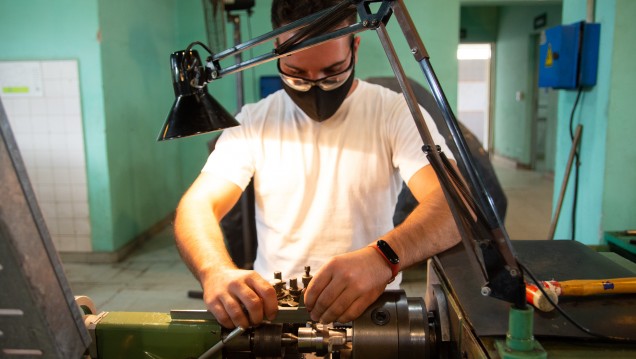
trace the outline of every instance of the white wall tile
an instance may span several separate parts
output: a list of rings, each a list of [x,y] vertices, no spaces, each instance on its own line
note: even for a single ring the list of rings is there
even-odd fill
[[[15,137],[19,134],[28,134],[32,132],[31,119],[28,115],[11,115],[7,113],[7,117],[8,116],[14,119],[11,123],[12,131]]]
[[[52,79],[44,81],[44,93],[45,97],[50,98],[59,98],[63,97],[64,87],[64,81],[57,79]]]
[[[30,115],[29,100],[26,98],[15,98],[11,101],[9,101],[10,106],[5,106],[9,109],[5,109],[8,115],[13,116]],[[4,100],[3,103],[4,105]]]
[[[75,236],[76,240],[76,249],[77,251],[88,252],[92,251],[92,246],[91,239],[90,235],[79,235],[79,234]]]
[[[59,251],[73,251],[77,248],[75,236],[71,235],[57,234],[59,235],[52,235],[53,239],[56,244],[58,252]]]
[[[48,115],[47,103],[47,99],[43,97],[41,98],[29,98],[29,104],[30,114],[33,115]]]
[[[72,202],[62,202],[58,201],[57,203],[56,201],[56,213],[58,218],[63,219],[73,219],[74,217],[74,212]]]
[[[86,193],[82,194],[81,191],[74,191],[72,194],[72,199],[74,215],[75,218],[84,220],[89,219],[89,210],[88,205],[85,201],[84,203],[79,202],[83,199],[86,200]],[[90,229],[90,225],[88,228]],[[88,221],[85,222],[88,223]]]
[[[30,115],[29,121],[31,128],[32,133],[44,134],[48,134],[50,132],[50,128],[49,124],[53,121],[53,116],[41,115]]]
[[[38,202],[42,205],[44,203],[55,203],[55,189],[53,184],[45,184],[40,182],[40,184],[33,189],[35,190]],[[42,177],[42,173],[46,173],[47,170],[39,169],[39,173],[40,173]]]
[[[77,81],[79,77],[77,65],[77,62],[73,60],[61,60],[63,61],[58,61],[60,67],[61,77],[66,79],[73,80]]]
[[[43,91],[39,96],[2,98],[4,106],[23,158],[31,182],[46,223],[56,248],[61,251],[92,251],[85,161],[78,65],[76,60],[39,61]]]
[[[48,98],[46,102],[47,108],[47,115],[64,115],[64,102],[65,101],[60,98]]]
[[[79,88],[76,81],[68,81],[63,84],[63,92],[64,98],[78,98],[80,97]]]
[[[79,116],[81,115],[81,111],[80,104],[77,98],[65,98],[64,100],[63,98],[64,114],[66,116]]]

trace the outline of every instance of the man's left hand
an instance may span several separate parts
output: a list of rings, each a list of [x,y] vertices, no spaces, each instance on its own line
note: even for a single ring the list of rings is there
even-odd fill
[[[353,320],[359,317],[383,292],[392,275],[392,271],[381,256],[374,248],[366,247],[356,251],[333,257],[319,269],[307,288],[304,299],[306,307],[310,314],[312,320],[324,323],[331,323],[335,321],[345,323]]]

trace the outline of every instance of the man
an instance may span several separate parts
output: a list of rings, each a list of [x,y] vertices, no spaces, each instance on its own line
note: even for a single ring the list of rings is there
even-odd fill
[[[280,59],[278,66],[284,88],[255,104],[245,106],[237,117],[242,126],[225,130],[200,175],[183,197],[177,210],[175,230],[178,247],[183,258],[203,286],[205,305],[223,326],[230,328],[237,326],[247,327],[275,317],[278,308],[275,291],[266,278],[272,278],[273,271],[281,271],[285,278],[300,276],[306,264],[317,270],[305,293],[305,304],[313,319],[325,323],[350,321],[358,317],[387,288],[398,288],[401,276],[393,281],[399,267],[387,262],[387,255],[374,246],[379,238],[399,257],[401,268],[406,268],[456,244],[459,240],[438,181],[421,150],[422,142],[402,96],[384,88],[354,78],[354,72],[360,38],[351,36],[336,39]],[[255,189],[258,250],[254,271],[238,269],[227,252],[219,225],[220,220],[236,202],[253,176]],[[275,28],[336,4],[336,0],[273,0],[272,21]],[[392,229],[392,216],[402,181],[406,182],[420,204],[400,226]],[[437,144],[444,143],[428,115],[427,122]],[[357,20],[353,11],[343,27]],[[293,34],[284,34],[277,40],[280,44]]]

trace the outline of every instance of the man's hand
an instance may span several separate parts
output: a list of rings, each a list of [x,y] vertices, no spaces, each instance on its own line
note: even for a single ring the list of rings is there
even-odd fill
[[[265,319],[271,320],[275,318],[278,308],[278,304],[275,290],[271,284],[254,271],[237,269],[218,270],[218,269],[204,276],[201,281],[203,287],[204,299],[207,308],[222,326],[229,328],[240,326],[244,328],[261,323]]]
[[[359,317],[383,292],[392,275],[391,270],[384,260],[376,250],[370,247],[366,247],[356,251],[333,257],[318,270],[308,287],[305,294],[305,304],[313,320],[328,324],[336,321],[344,323],[351,321]]]
[[[240,326],[244,328],[261,323],[264,318],[271,319],[276,316],[278,305],[275,291],[271,284],[254,271],[241,270],[236,267],[226,249],[219,222],[238,200],[241,194],[241,188],[229,181],[210,173],[203,172],[197,179],[183,197],[178,207],[175,222],[175,231],[177,247],[185,262],[202,285],[206,307],[222,326],[229,328]]]

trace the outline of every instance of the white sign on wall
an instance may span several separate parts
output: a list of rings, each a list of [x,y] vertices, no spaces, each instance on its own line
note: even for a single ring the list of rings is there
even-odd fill
[[[32,61],[26,62],[8,61],[0,62],[0,94],[3,98],[14,97],[39,97],[43,96],[43,87],[42,72],[40,62]]]

